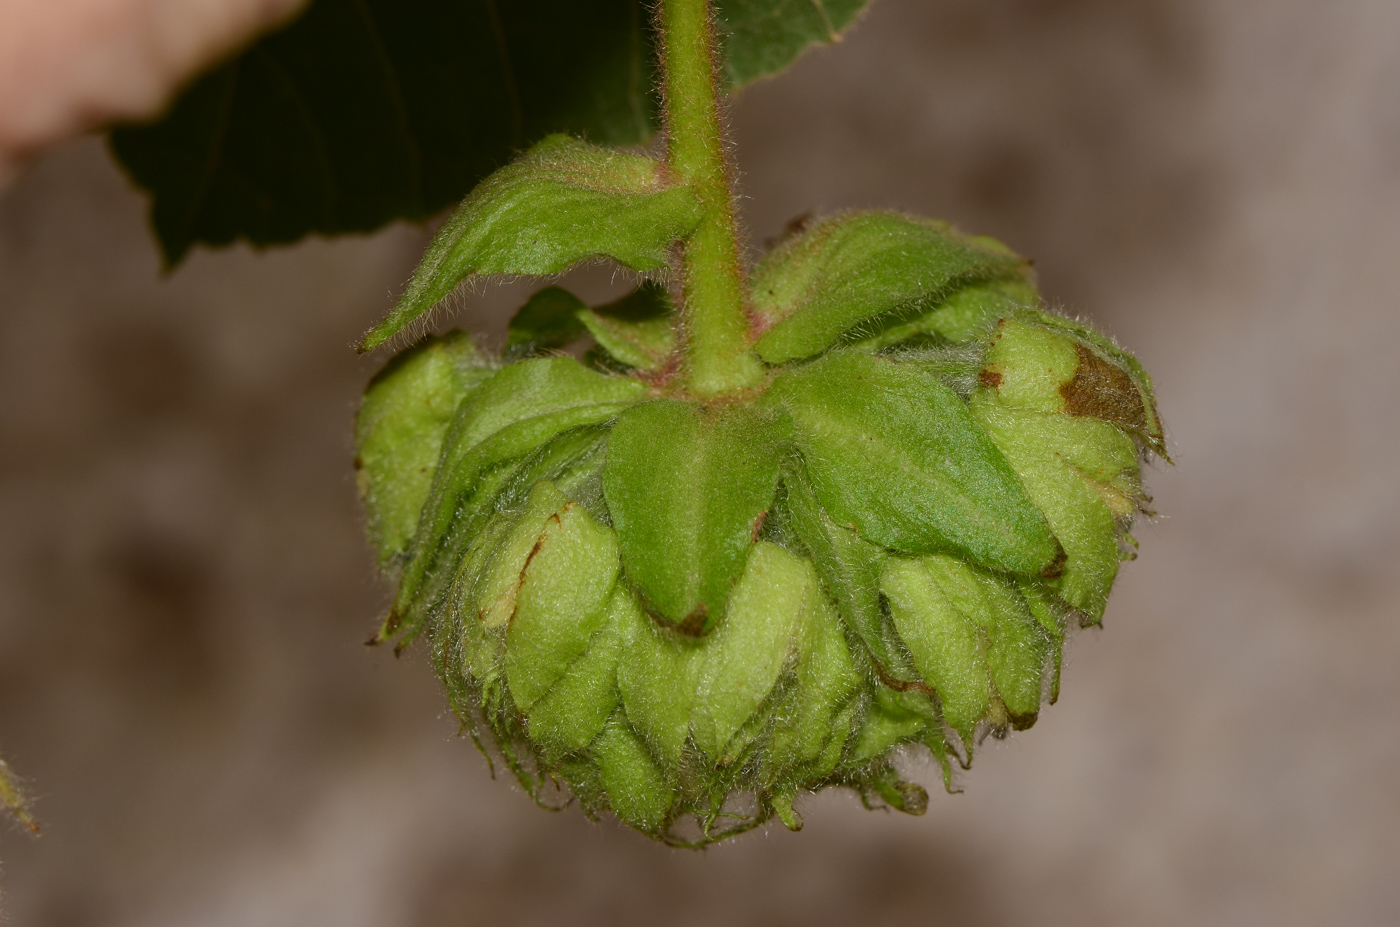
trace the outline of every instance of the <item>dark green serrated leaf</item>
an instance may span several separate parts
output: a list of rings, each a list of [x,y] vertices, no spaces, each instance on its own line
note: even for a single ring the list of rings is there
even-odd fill
[[[852,526],[871,542],[896,550],[920,554],[959,549],[986,566],[1031,575],[1050,567],[1061,554],[1058,543],[1008,463],[952,389],[914,366],[863,353],[839,352],[778,377],[763,401],[783,407],[790,416],[817,496],[835,523]]]
[[[556,131],[579,135],[599,144],[626,145],[644,142],[656,128],[654,42],[647,3],[633,0],[316,0],[301,18],[195,82],[157,123],[112,132],[113,152],[137,183],[152,193],[152,219],[168,265],[178,263],[195,243],[226,244],[240,237],[261,245],[294,241],[309,233],[333,234],[370,231],[398,218],[423,219],[460,200],[478,181],[530,143]],[[869,0],[721,0],[718,12],[725,40],[725,75],[733,86],[779,70],[812,43],[828,42]]]
[[[857,327],[895,311],[903,313],[928,311],[959,287],[994,280],[1012,280],[1028,276],[1027,262],[992,240],[961,235],[945,223],[892,213],[851,213],[828,218],[773,250],[755,269],[752,282],[754,308],[760,324],[767,329],[755,346],[763,360],[775,364],[820,353]]]
[[[724,78],[729,86],[738,87],[760,77],[780,72],[807,48],[814,44],[838,41],[842,31],[852,24],[870,0],[717,0],[718,28],[724,38]]]
[[[605,496],[620,541],[624,568],[649,605],[667,621],[697,632],[711,628],[724,612],[731,587],[741,573],[755,534],[755,522],[773,503],[779,466],[776,424],[745,406],[707,411],[697,404],[659,399],[633,408],[621,417],[610,435],[604,478]]]
[[[522,356],[537,352],[553,350],[564,347],[584,334],[585,329],[577,314],[588,307],[577,297],[563,288],[551,286],[533,294],[509,322],[507,333],[507,356]]]
[[[688,187],[675,186],[662,163],[644,156],[616,152],[556,134],[535,145],[524,157],[494,173],[477,187],[434,236],[408,286],[388,316],[365,336],[359,350],[368,351],[385,342],[434,306],[468,276],[482,274],[545,275],[560,272],[583,260],[607,256],[639,272],[666,267],[670,245],[693,230],[701,217],[699,201]]]

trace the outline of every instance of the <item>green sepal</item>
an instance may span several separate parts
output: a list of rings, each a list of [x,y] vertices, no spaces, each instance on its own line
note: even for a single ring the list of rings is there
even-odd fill
[[[553,286],[541,290],[532,295],[510,320],[507,331],[506,354],[510,357],[521,357],[563,348],[584,335],[587,331],[578,317],[579,311],[586,311],[587,307],[578,297],[561,287]]]
[[[620,713],[611,719],[593,746],[591,752],[597,762],[601,784],[614,814],[626,824],[644,832],[658,834],[666,822],[675,794],[671,784],[652,758],[644,744],[629,728],[624,717]]]
[[[569,504],[567,499],[550,481],[540,481],[535,486],[523,511],[513,519],[510,530],[498,539],[490,531],[483,535],[490,543],[472,544],[464,561],[457,598],[463,621],[478,620],[486,629],[506,631],[515,616],[526,569],[537,551],[549,524],[559,520],[559,513]],[[530,625],[539,623],[532,618]]]
[[[463,331],[455,331],[428,338],[398,354],[372,379],[365,392],[355,423],[355,465],[359,491],[366,509],[368,531],[381,567],[407,551],[433,480],[444,437],[463,398],[495,370]]]
[[[603,484],[609,512],[619,536],[624,570],[647,604],[666,621],[697,634],[709,630],[722,615],[734,581],[738,579],[755,536],[755,523],[773,502],[778,477],[781,424],[747,406],[707,409],[694,403],[660,399],[632,407],[619,418],[610,435]]]
[[[1030,727],[1038,716],[1045,668],[1050,644],[1014,583],[951,557],[931,557],[923,561],[948,602],[963,616],[982,629],[987,638],[986,657],[992,680],[1013,725],[1018,730]]]
[[[495,533],[527,508],[532,491],[540,481],[548,481],[568,497],[601,468],[601,452],[607,427],[601,425],[584,425],[562,431],[525,456],[487,470],[461,504],[454,517],[453,528],[444,539],[442,549],[425,576],[414,604],[406,616],[416,630],[425,615],[433,617],[451,604],[442,600],[446,585],[458,581],[463,564],[484,547],[488,551],[501,541]],[[412,632],[401,628],[400,648],[413,638]]]
[[[414,605],[420,601],[420,587],[437,560],[464,500],[471,498],[482,475],[508,461],[528,455],[551,438],[570,429],[611,419],[644,395],[645,388],[637,381],[593,372],[568,357],[525,360],[502,368],[464,400],[444,441],[441,459],[400,584],[393,608],[380,637],[396,634],[402,627],[413,633],[426,616]],[[450,553],[460,554],[461,546],[470,540],[470,533],[455,538]]]
[[[754,347],[766,362],[776,364],[821,353],[858,326],[897,310],[907,312],[930,309],[961,286],[994,280],[1028,278],[1027,262],[991,240],[964,236],[945,223],[892,213],[871,212],[837,215],[821,221],[776,248],[754,270],[751,289],[757,324],[765,332]]]
[[[631,592],[615,587],[602,625],[593,635],[584,654],[576,659],[552,688],[528,710],[527,728],[530,738],[547,749],[559,753],[575,752],[586,748],[600,732],[619,704],[616,670],[625,641],[623,623]]]
[[[1092,624],[1100,622],[1119,565],[1118,526],[1113,512],[1096,487],[1058,452],[1058,444],[1046,442],[1033,426],[1045,417],[1040,413],[1004,408],[981,389],[973,397],[969,407],[1018,474],[1028,494],[1044,514],[1066,554],[1061,573],[1051,584],[1068,604],[1081,612],[1083,623]]]
[[[647,157],[610,150],[561,135],[551,135],[531,148],[524,156],[483,180],[435,234],[407,288],[387,317],[364,337],[359,350],[373,350],[437,304],[470,275],[549,275],[587,259],[605,256],[639,272],[665,268],[671,243],[688,235],[700,222],[701,206],[690,188],[674,184],[663,163]]]
[[[536,483],[547,479],[573,501],[588,507],[585,486],[601,473],[608,422],[582,425],[561,431],[523,457],[515,458],[487,472],[459,509],[454,524],[463,524],[468,535],[482,517],[496,511],[512,511],[524,506]]]
[[[879,582],[884,559],[889,555],[884,549],[865,540],[855,530],[836,524],[821,505],[802,461],[793,459],[784,462],[783,483],[785,490],[784,513],[798,539],[807,550],[821,579],[834,598],[847,625],[854,631],[884,673],[893,673],[897,658],[887,645],[881,609]]]
[[[986,641],[974,617],[964,613],[947,595],[941,575],[958,560],[944,557],[892,558],[887,562],[881,582],[895,626],[925,681],[937,692],[944,719],[960,736],[965,744],[971,744],[974,728],[987,714],[990,706],[991,676],[986,653]]]
[[[889,808],[914,816],[921,816],[927,812],[928,796],[926,790],[921,786],[903,779],[891,765],[885,763],[875,774],[866,781],[866,786],[877,795]]]
[[[806,589],[796,644],[793,678],[784,696],[783,703],[775,710],[769,759],[779,775],[802,772],[819,779],[834,770],[829,748],[833,738],[843,744],[850,732],[849,721],[841,723],[841,717],[860,690],[862,680],[851,654],[837,611],[825,594],[810,561],[802,560]]]
[[[1012,279],[973,284],[957,289],[930,310],[916,303],[917,314],[911,318],[908,312],[893,312],[871,324],[848,334],[845,339],[855,350],[878,351],[895,345],[918,343],[921,336],[926,343],[931,337],[933,343],[962,343],[979,337],[996,321],[1026,307],[1039,305],[1039,295],[1029,279]]]
[[[1067,606],[1054,593],[1042,584],[1025,580],[1018,580],[1018,585],[1031,613],[1045,634],[1050,651],[1050,678],[1048,700],[1053,706],[1058,699],[1062,666],[1064,640],[1068,625]]]
[[[854,527],[868,541],[910,554],[962,550],[984,566],[1031,575],[1050,569],[1062,554],[1048,523],[1022,487],[1016,473],[968,411],[966,404],[946,385],[912,365],[857,352],[838,352],[779,376],[763,399],[788,411],[817,497],[835,523]]]
[[[645,282],[639,288],[620,300],[594,309],[582,308],[577,311],[577,319],[602,349],[623,366],[646,372],[655,371],[664,365],[675,349],[674,307],[666,288],[654,282]]]
[[[527,715],[536,702],[558,682],[572,663],[585,653],[594,634],[604,622],[619,568],[617,540],[611,530],[599,524],[576,503],[568,503],[546,522],[526,561],[507,635],[506,676],[516,705]]]
[[[1030,447],[1050,449],[1059,460],[1083,477],[1118,518],[1127,521],[1145,509],[1147,500],[1142,491],[1137,448],[1131,435],[1112,423],[1092,418],[1079,418],[1006,409],[1003,414],[1016,428],[1018,442]]]
[[[680,634],[669,628],[660,627],[645,614],[633,597],[628,596],[622,607],[621,625],[625,631],[626,641],[618,666],[618,685],[626,717],[666,769],[678,770],[690,732],[691,711],[694,704],[700,663],[698,658],[703,639]]]
[[[896,745],[916,739],[928,729],[940,725],[937,713],[928,695],[920,691],[896,691],[883,686],[873,686],[871,696],[849,756],[849,761],[854,765],[864,764],[884,756]]]
[[[692,734],[697,747],[719,766],[732,764],[738,752],[731,742],[771,693],[791,651],[797,627],[812,596],[821,595],[809,564],[775,544],[760,541],[752,549],[722,621],[700,645],[695,704],[692,714]]]
[[[434,635],[434,660],[456,708],[478,702],[489,711],[499,712],[507,707],[507,689],[503,675],[506,631],[515,610],[522,574],[538,539],[553,515],[567,504],[567,499],[551,482],[538,480],[521,509],[494,514],[472,538],[455,565]]]

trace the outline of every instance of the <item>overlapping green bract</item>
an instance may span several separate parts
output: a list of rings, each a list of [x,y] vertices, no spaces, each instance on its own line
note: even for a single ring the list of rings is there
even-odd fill
[[[388,316],[365,336],[360,350],[370,350],[384,343],[447,296],[466,278],[473,275],[549,275],[589,258],[608,257],[638,272],[665,268],[670,244],[692,232],[700,219],[699,201],[689,188],[672,182],[662,163],[644,156],[619,153],[562,136],[551,136],[480,184],[435,234],[407,288]]]
[[[892,755],[908,745],[926,745],[950,779],[985,734],[1028,727],[1058,691],[1061,653],[1069,627],[1099,621],[1135,516],[1146,508],[1138,471],[1144,454],[1164,444],[1148,378],[1126,352],[1088,327],[1039,310],[1022,263],[999,246],[922,224],[943,236],[905,264],[928,268],[947,258],[950,242],[1006,271],[949,274],[915,301],[869,302],[853,334],[797,296],[788,319],[816,356],[775,364],[759,393],[704,404],[688,397],[669,376],[671,342],[637,330],[672,318],[664,290],[653,283],[611,306],[589,308],[557,288],[532,297],[511,326],[513,362],[484,374],[476,359],[445,366],[445,357],[474,358],[457,335],[412,347],[371,385],[358,434],[372,536],[401,537],[405,508],[422,509],[410,542],[380,545],[401,586],[382,638],[404,641],[426,626],[455,710],[487,740],[539,801],[564,788],[590,815],[608,811],[644,832],[674,842],[709,842],[774,817],[800,827],[794,799],[826,785],[849,785],[870,801],[920,814],[928,796],[895,772]],[[759,274],[779,293],[802,293],[802,280],[839,277],[817,248],[786,280],[770,264]],[[572,343],[588,332],[598,342],[585,361],[531,354]],[[404,479],[435,443],[441,451],[430,486]],[[845,220],[867,229],[911,220],[863,215]],[[840,218],[824,226],[826,239],[841,239]],[[461,395],[449,424],[440,407]]]
[[[820,221],[780,245],[755,268],[752,284],[756,324],[765,331],[754,346],[763,359],[774,364],[819,354],[848,332],[938,308],[955,315],[957,307],[944,306],[949,296],[973,283],[1027,284],[1029,273],[1027,263],[993,240],[960,235],[945,223],[891,213],[872,212],[840,215]]]
[[[670,623],[700,633],[710,630],[724,613],[732,587],[741,573],[758,524],[773,502],[779,472],[780,434],[771,419],[750,407],[707,409],[697,403],[658,399],[631,408],[620,417],[609,438],[604,490],[611,518],[622,539],[622,557],[626,572],[650,609]]]

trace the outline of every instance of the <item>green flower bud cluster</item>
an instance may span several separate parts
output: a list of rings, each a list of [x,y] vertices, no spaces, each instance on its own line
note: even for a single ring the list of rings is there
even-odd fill
[[[1139,464],[1164,448],[1149,378],[1133,358],[1099,332],[1041,309],[1025,262],[997,243],[904,215],[871,212],[827,218],[778,247],[751,272],[751,350],[765,365],[757,387],[710,399],[686,391],[671,295],[655,282],[608,306],[589,307],[558,287],[538,292],[513,320],[504,358],[486,357],[460,332],[424,339],[394,358],[368,387],[356,428],[357,469],[377,557],[399,588],[379,639],[404,645],[425,630],[454,710],[539,802],[567,793],[591,816],[607,812],[643,832],[675,843],[706,843],[774,818],[797,829],[796,797],[832,784],[853,788],[869,803],[921,814],[928,796],[897,773],[894,759],[911,745],[931,750],[950,786],[954,762],[967,766],[981,737],[1029,727],[1058,692],[1060,657],[1070,627],[1100,622],[1136,514],[1147,511]],[[590,197],[626,197],[633,210],[659,209],[673,225],[658,235],[683,235],[688,199],[630,160],[621,183],[591,183]],[[530,174],[528,155],[487,193],[529,205],[532,229],[557,191],[561,151],[597,161],[579,142],[551,140],[547,174]],[[429,295],[370,336],[382,342],[445,291],[440,270],[487,239],[462,242],[462,222],[446,225],[414,285]],[[470,199],[463,209],[508,238],[512,212]],[[582,361],[551,352],[587,336],[595,345]],[[628,215],[608,208],[614,238]],[[659,248],[632,246],[650,262]]]

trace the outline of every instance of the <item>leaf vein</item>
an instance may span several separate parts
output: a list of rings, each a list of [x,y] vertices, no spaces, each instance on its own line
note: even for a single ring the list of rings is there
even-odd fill
[[[404,96],[398,74],[383,42],[378,25],[366,0],[354,0],[357,9],[365,24],[366,30],[373,45],[376,59],[383,71],[386,83],[398,114],[401,128],[410,152],[415,211],[421,212],[423,208],[422,168],[423,154]]]

